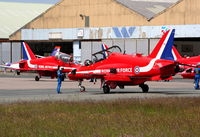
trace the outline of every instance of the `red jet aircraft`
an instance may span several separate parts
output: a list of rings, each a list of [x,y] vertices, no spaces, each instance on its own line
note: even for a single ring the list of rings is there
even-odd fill
[[[58,67],[62,67],[64,68],[63,72],[66,73],[70,72],[74,69],[79,67],[80,66],[79,64],[75,64],[72,60],[72,58],[70,55],[63,53],[59,52],[60,48],[58,47],[55,48],[51,55],[52,56],[47,57],[37,58],[35,56],[31,50],[27,43],[23,42],[22,44],[23,58],[20,62],[3,65],[0,66],[1,67],[8,69],[16,70],[18,75],[21,73],[19,72],[30,71],[36,71],[38,74],[35,78],[36,81],[40,81],[38,80],[43,76],[50,76],[51,78],[55,78],[57,75],[56,71],[58,70]]]
[[[173,47],[172,50],[174,58],[179,64],[181,64],[183,65],[180,65],[180,69],[184,71],[176,74],[183,76],[181,77],[189,79],[194,79],[195,74],[194,71],[194,70],[197,64],[198,65],[200,62],[200,56],[188,57],[182,57],[179,53],[175,47]]]
[[[159,80],[164,80],[170,77],[176,73],[177,63],[173,60],[172,49],[173,44],[174,40],[174,36],[175,30],[173,29],[167,31],[161,38],[151,54],[148,56],[143,56],[140,54],[134,55],[130,55],[119,53],[114,53],[108,52],[110,55],[105,59],[99,61],[95,59],[96,62],[92,64],[92,63],[89,65],[82,66],[79,68],[72,70],[72,72],[68,74],[69,79],[79,81],[80,91],[85,91],[85,87],[81,85],[84,78],[85,79],[89,79],[93,78],[97,79],[101,79],[101,87],[103,87],[104,93],[109,93],[111,89],[115,89],[118,85],[120,89],[125,87],[123,86],[135,85],[139,85],[142,89],[143,92],[148,92],[149,88],[147,84],[145,84],[146,81]]]

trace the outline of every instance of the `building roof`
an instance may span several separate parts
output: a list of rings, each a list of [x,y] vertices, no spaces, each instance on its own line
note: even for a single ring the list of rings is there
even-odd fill
[[[164,11],[168,8],[174,5],[180,1],[182,0],[114,0],[121,4],[130,9],[138,13],[143,16],[149,20],[151,19],[158,14]]]
[[[53,5],[51,4],[44,4],[26,3],[8,2],[0,2],[0,39],[8,39],[10,35],[19,29],[32,20],[44,12]]]

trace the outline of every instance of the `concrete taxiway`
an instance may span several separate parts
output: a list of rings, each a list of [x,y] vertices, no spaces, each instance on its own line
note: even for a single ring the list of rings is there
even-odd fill
[[[142,93],[141,89],[137,86],[125,87],[125,89],[119,89],[111,90],[111,94],[104,94],[100,86],[100,81],[95,84],[88,81],[84,81],[83,84],[86,88],[86,92],[80,92],[78,86],[78,82],[70,81],[66,79],[62,84],[62,94],[57,94],[56,91],[57,82],[56,79],[50,79],[46,78],[36,82],[33,75],[26,75],[18,76],[11,74],[0,74],[0,103],[10,103],[26,101],[55,101],[59,100],[64,101],[82,101],[89,100],[87,101],[94,100],[98,101],[101,100],[107,100],[124,99],[128,98],[143,99],[148,98],[171,97],[200,97],[200,90],[194,90],[193,85],[193,80],[187,80],[176,78],[170,82],[158,81],[150,82],[146,82],[149,86],[149,93]]]

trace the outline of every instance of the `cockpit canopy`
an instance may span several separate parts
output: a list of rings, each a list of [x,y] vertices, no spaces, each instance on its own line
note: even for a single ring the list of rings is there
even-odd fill
[[[60,54],[56,55],[56,58],[62,61],[62,62],[67,63],[72,62],[72,56],[69,55],[64,53],[58,53]]]
[[[120,47],[115,45],[116,46],[113,46],[104,50],[102,50],[98,52],[92,54],[92,60],[88,60],[88,59],[84,61],[84,65],[87,66],[91,65],[92,64],[103,60],[107,58],[108,58],[108,57],[110,54],[116,52],[114,53],[118,52],[116,53],[121,53],[122,51]]]
[[[107,49],[97,52],[93,54],[92,53],[92,58],[93,62],[97,62],[105,59],[108,58],[108,57],[110,54],[115,52],[116,53],[121,53],[122,51],[120,47],[116,45],[113,46]]]

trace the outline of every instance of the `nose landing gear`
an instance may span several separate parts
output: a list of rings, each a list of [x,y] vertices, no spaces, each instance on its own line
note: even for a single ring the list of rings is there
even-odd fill
[[[82,80],[80,80],[79,83],[79,85],[78,85],[80,89],[80,92],[85,92],[85,88],[86,87],[82,86]]]

